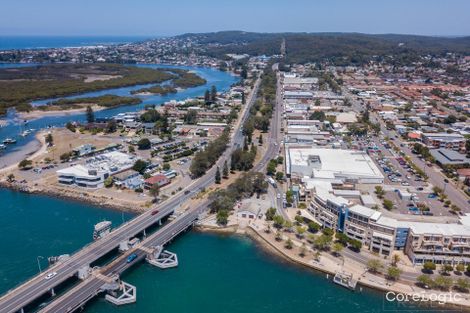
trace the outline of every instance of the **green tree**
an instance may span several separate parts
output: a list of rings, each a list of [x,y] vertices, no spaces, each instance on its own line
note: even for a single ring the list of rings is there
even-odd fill
[[[195,110],[188,110],[184,118],[184,120],[186,124],[190,124],[192,125],[197,124],[197,120],[198,112]]]
[[[276,172],[276,180],[278,181],[282,181],[284,178],[284,173],[279,171],[280,172]]]
[[[326,116],[324,112],[322,111],[316,111],[312,113],[309,118],[311,120],[317,120],[321,122],[322,122],[326,120]]]
[[[435,270],[436,268],[436,264],[430,261],[426,261],[423,265],[423,270],[427,272],[431,272]]]
[[[398,267],[394,266],[389,266],[387,270],[387,278],[395,281],[399,279],[401,272],[401,271]]]
[[[335,256],[339,256],[341,252],[344,248],[344,246],[339,242],[335,242],[337,243],[334,243],[332,247],[333,253]]]
[[[211,102],[211,98],[210,91],[208,90],[206,90],[204,96],[204,98],[205,104],[209,104]]]
[[[346,246],[348,243],[349,239],[347,235],[343,233],[337,232],[335,235],[336,238],[338,242],[342,244],[344,246]]]
[[[135,150],[134,146],[130,145],[128,147],[128,152],[131,153],[135,153]]]
[[[157,182],[156,184],[153,184],[149,189],[149,194],[154,198],[154,202],[158,202],[157,201],[160,191],[160,187]]]
[[[273,218],[274,226],[275,228],[280,229],[284,226],[284,223],[285,221],[283,217],[279,215],[275,215]]]
[[[96,121],[95,120],[94,112],[91,106],[87,106],[86,109],[86,119],[88,123],[92,123]]]
[[[285,248],[290,250],[291,249],[293,248],[293,243],[291,239],[290,238],[286,241]]]
[[[217,212],[216,216],[216,220],[217,224],[225,226],[228,222],[228,211],[226,210],[221,210]]]
[[[224,179],[228,179],[229,175],[229,170],[228,165],[226,160],[225,159],[222,172],[222,176]]]
[[[461,263],[460,263],[455,266],[455,270],[459,273],[461,273],[465,271],[465,265]]]
[[[447,275],[453,270],[453,266],[450,264],[443,264],[441,267],[441,273],[445,275]]]
[[[434,286],[439,289],[444,291],[448,291],[452,286],[453,284],[453,280],[449,277],[448,277],[440,275],[434,279]]]
[[[15,181],[15,175],[11,173],[7,176],[7,182],[11,183]]]
[[[143,174],[148,164],[144,161],[140,159],[138,159],[134,164],[132,168],[136,171],[140,173],[141,174]]]
[[[394,206],[392,201],[388,199],[384,199],[383,201],[383,205],[385,209],[389,210],[389,211],[393,209]]]
[[[113,178],[114,177],[110,176],[104,180],[104,186],[105,188],[109,188],[113,186]]]
[[[384,191],[382,186],[375,186],[375,194],[376,194],[378,198],[382,199],[385,194],[385,191]]]
[[[272,221],[275,215],[276,215],[276,210],[277,212],[276,208],[272,207],[270,207],[266,212],[265,214],[267,222],[268,221]]]
[[[392,262],[391,260],[392,266],[397,266],[397,265],[400,260],[400,256],[398,254],[394,253],[392,256]]]
[[[211,86],[210,99],[212,103],[216,102],[217,96],[217,90],[215,85],[213,85]]]
[[[470,283],[469,279],[465,278],[460,278],[458,279],[457,280],[455,286],[459,291],[468,293],[470,288]]]
[[[303,238],[304,234],[306,230],[306,228],[300,225],[299,225],[297,226],[296,227],[296,232],[299,238]]]
[[[434,282],[432,278],[428,275],[424,274],[417,276],[417,284],[422,287],[428,289],[433,287],[434,286]]]
[[[383,268],[383,264],[380,260],[376,259],[371,259],[367,261],[367,270],[372,273],[379,273]]]
[[[137,144],[139,150],[147,150],[151,148],[151,143],[149,139],[147,138],[143,138],[139,140]]]
[[[312,221],[308,223],[308,230],[313,233],[315,233],[319,231],[320,227],[321,226],[317,223],[313,221]]]
[[[217,167],[215,175],[215,182],[216,184],[220,184],[221,182],[221,175],[219,167]]]
[[[105,132],[108,133],[112,133],[116,132],[117,128],[117,124],[115,120],[113,119],[112,119],[108,121],[106,127]]]
[[[358,240],[354,239],[350,239],[349,242],[351,249],[357,252],[359,252],[361,250],[362,246],[362,242]]]
[[[53,146],[53,137],[51,133],[48,133],[45,138],[45,143],[49,146]]]
[[[330,246],[332,241],[332,237],[322,234],[315,239],[314,244],[315,248],[316,248],[319,250],[328,250]]]
[[[18,167],[21,170],[26,170],[31,168],[32,166],[32,161],[27,159],[23,159],[23,160],[19,162]]]

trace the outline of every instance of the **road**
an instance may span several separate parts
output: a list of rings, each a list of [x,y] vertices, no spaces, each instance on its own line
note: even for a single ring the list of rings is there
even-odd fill
[[[446,177],[438,169],[436,170],[435,166],[429,167],[416,155],[412,153],[410,148],[401,140],[399,135],[395,131],[387,129],[384,121],[375,114],[370,114],[371,121],[380,123],[382,133],[393,141],[397,147],[399,147],[406,155],[410,157],[413,163],[424,171],[428,177],[428,182],[444,190],[449,200],[463,211],[470,212],[469,207],[469,198],[451,182],[446,184],[444,180]],[[356,112],[360,112],[364,110],[364,108],[360,102],[345,88],[343,88],[343,93],[351,98],[352,107]]]
[[[11,290],[0,298],[0,312],[17,312],[31,302],[49,291],[76,274],[79,269],[90,264],[117,247],[121,241],[126,240],[133,237],[166,216],[172,213],[176,207],[184,203],[200,190],[208,187],[214,182],[215,172],[217,166],[222,167],[225,160],[229,159],[230,155],[235,148],[243,143],[243,137],[242,133],[239,129],[247,119],[249,114],[249,109],[254,102],[260,83],[260,78],[258,78],[250,95],[239,122],[236,126],[229,144],[231,148],[226,150],[219,159],[216,166],[214,166],[203,176],[192,183],[178,194],[163,202],[158,207],[159,213],[152,216],[152,210],[145,212],[128,222],[113,230],[109,235],[104,238],[91,243],[72,255],[65,262],[56,264],[45,271],[17,287]],[[48,280],[45,279],[45,275],[51,272],[57,272],[56,276]]]

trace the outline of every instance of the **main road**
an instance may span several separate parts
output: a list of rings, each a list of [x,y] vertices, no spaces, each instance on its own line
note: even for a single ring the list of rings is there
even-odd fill
[[[166,216],[174,212],[175,208],[184,203],[201,190],[211,185],[214,181],[216,166],[213,166],[206,174],[192,183],[178,194],[163,202],[158,207],[159,211],[156,215],[152,215],[152,210],[145,212],[126,223],[115,229],[106,237],[91,243],[72,255],[66,261],[56,264],[45,271],[6,293],[0,299],[0,312],[15,312],[19,311],[33,301],[51,290],[77,273],[79,269],[89,265],[119,246],[119,243],[133,237]],[[260,77],[255,82],[253,89],[248,98],[247,104],[242,111],[242,115],[235,127],[229,144],[231,148],[226,150],[216,163],[219,167],[223,166],[223,162],[228,159],[233,150],[243,143],[243,136],[240,128],[249,116],[249,109],[254,103],[260,82]],[[53,272],[57,273],[52,279],[46,279],[46,274]],[[197,209],[192,210],[194,213]]]

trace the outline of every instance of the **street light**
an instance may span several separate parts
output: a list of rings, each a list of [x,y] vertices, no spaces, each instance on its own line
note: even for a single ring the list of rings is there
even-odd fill
[[[39,271],[41,275],[42,271],[40,263],[40,259],[44,259],[44,257],[42,256],[37,256],[37,263],[39,270]]]

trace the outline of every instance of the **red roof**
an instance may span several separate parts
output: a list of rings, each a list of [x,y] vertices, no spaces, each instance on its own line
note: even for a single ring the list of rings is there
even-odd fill
[[[468,177],[470,177],[470,168],[465,168],[463,169],[458,169],[457,172],[459,176]]]
[[[161,174],[157,174],[157,175],[151,177],[145,180],[145,183],[152,185],[164,181],[168,180],[168,179],[165,175]]]

